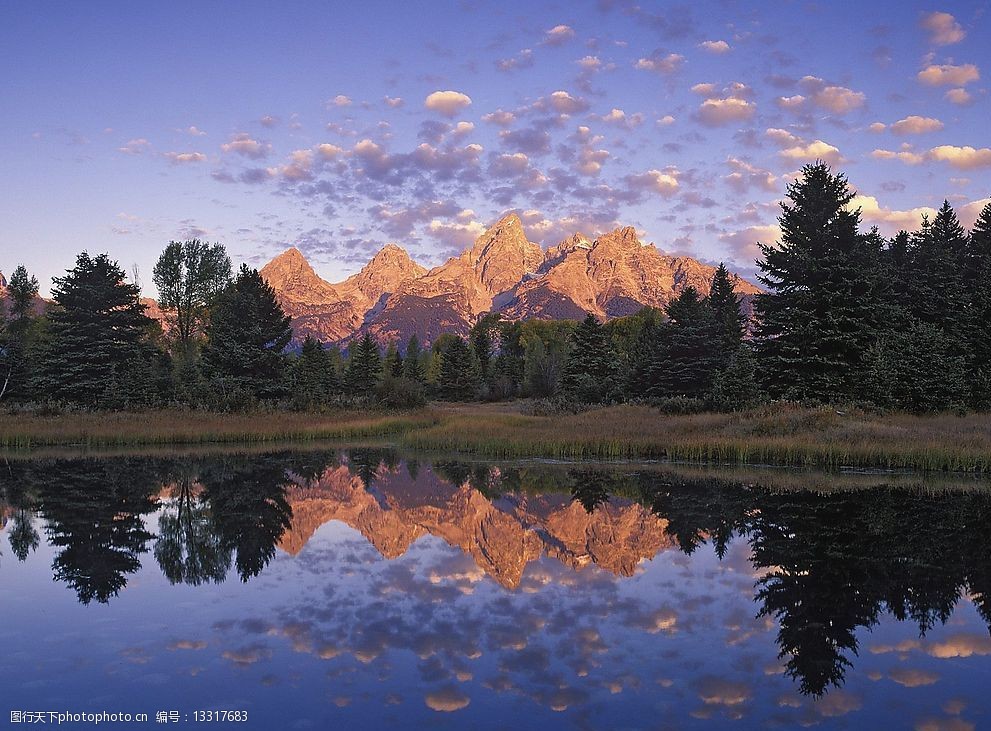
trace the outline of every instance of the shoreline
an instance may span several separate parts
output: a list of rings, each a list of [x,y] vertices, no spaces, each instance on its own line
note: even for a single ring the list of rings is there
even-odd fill
[[[385,438],[395,448],[503,460],[521,459],[578,461],[631,460],[735,466],[772,466],[828,469],[940,472],[986,475],[991,472],[991,414],[917,416],[899,413],[883,414],[779,404],[742,412],[666,415],[646,406],[620,405],[571,414],[535,417],[521,413],[519,402],[485,404],[436,404],[410,412],[377,412],[346,410],[323,413],[265,412],[227,413],[169,411],[62,414],[54,416],[0,414],[0,452],[21,456],[54,449],[78,450],[257,446],[270,445],[290,448],[295,445]]]

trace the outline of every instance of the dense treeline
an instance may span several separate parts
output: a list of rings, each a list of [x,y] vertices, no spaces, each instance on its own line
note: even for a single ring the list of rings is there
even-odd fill
[[[780,218],[782,241],[761,246],[760,279],[767,292],[756,296],[750,323],[726,267],[719,266],[707,296],[688,286],[662,310],[650,309],[602,324],[591,314],[582,321],[503,321],[497,312],[482,316],[466,338],[448,332],[426,347],[414,336],[404,343],[379,343],[367,332],[344,351],[308,338],[297,349],[289,348],[292,332],[273,291],[256,270],[243,265],[235,274],[224,246],[193,240],[168,244],[153,272],[165,325],[148,317],[136,286],[107,255],[79,254],[75,266],[53,282],[53,301],[43,314],[37,311],[38,282],[19,265],[9,282],[0,345],[0,399],[9,403],[51,403],[112,409],[174,405],[228,409],[266,404],[305,409],[344,404],[414,407],[430,398],[459,401],[546,398],[567,406],[647,399],[673,410],[740,409],[765,400],[862,404],[921,412],[991,408],[991,350],[986,331],[991,312],[991,204],[968,233],[948,203],[916,230],[887,240],[874,229],[864,232],[846,178],[817,162],[789,187]]]

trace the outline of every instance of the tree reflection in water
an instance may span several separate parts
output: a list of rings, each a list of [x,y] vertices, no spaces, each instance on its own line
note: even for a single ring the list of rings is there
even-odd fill
[[[803,693],[817,697],[842,684],[858,652],[857,631],[876,626],[886,613],[917,625],[921,635],[949,620],[962,595],[967,594],[991,631],[991,497],[987,491],[926,491],[891,487],[827,492],[770,489],[718,479],[694,479],[656,469],[624,472],[600,467],[565,468],[531,464],[495,466],[477,462],[438,460],[430,463],[431,486],[420,485],[420,463],[407,461],[411,481],[440,495],[469,486],[493,502],[503,493],[568,493],[591,514],[616,498],[636,501],[667,522],[667,533],[687,555],[710,543],[721,559],[734,539],[747,541],[755,574],[756,616],[775,619],[780,657]],[[386,474],[401,465],[399,454],[387,448],[364,448],[342,455],[332,452],[282,453],[163,459],[134,458],[13,460],[0,470],[0,509],[14,557],[22,561],[38,548],[41,538],[34,515],[54,553],[53,577],[72,588],[81,603],[107,602],[119,593],[151,547],[161,571],[172,584],[196,584],[224,582],[233,566],[243,582],[259,574],[274,557],[277,543],[293,522],[287,487],[315,482],[332,466],[343,464],[384,507],[388,502]],[[158,509],[157,536],[148,531],[146,517]]]

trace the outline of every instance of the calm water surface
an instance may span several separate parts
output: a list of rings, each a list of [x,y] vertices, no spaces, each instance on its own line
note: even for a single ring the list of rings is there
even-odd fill
[[[247,711],[247,722],[213,722],[223,728],[278,729],[470,728],[475,729],[854,728],[974,729],[991,727],[991,490],[981,483],[927,486],[892,484],[893,477],[808,476],[770,472],[730,477],[665,467],[483,464],[399,457],[386,449],[353,451],[144,458],[11,459],[0,466],[0,723],[7,724],[9,711],[148,713],[148,723],[101,724],[99,728],[155,728],[156,712],[174,712],[172,728],[202,727],[193,714],[202,710]],[[60,728],[94,728],[90,723],[64,723]]]

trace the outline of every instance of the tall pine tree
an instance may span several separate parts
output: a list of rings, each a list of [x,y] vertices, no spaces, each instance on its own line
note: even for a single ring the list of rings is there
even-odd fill
[[[152,385],[146,378],[156,354],[148,338],[152,322],[145,314],[145,307],[139,300],[138,285],[126,282],[124,271],[104,253],[94,257],[84,252],[77,256],[76,265],[63,276],[55,278],[52,293],[56,305],[49,314],[51,334],[41,381],[44,393],[54,398],[88,406],[143,405],[153,400]]]
[[[734,284],[724,264],[720,263],[714,274],[708,298],[708,304],[718,332],[716,345],[719,369],[725,368],[742,343],[745,331],[745,318],[741,310],[741,299],[734,289]]]
[[[603,403],[619,398],[620,390],[616,367],[616,357],[599,321],[593,314],[589,313],[573,332],[571,346],[558,385],[558,394],[581,403]]]
[[[206,331],[208,341],[202,356],[207,377],[225,404],[231,406],[243,406],[256,399],[270,399],[286,394],[286,360],[284,351],[292,336],[289,319],[278,304],[274,291],[255,269],[242,265],[236,278],[215,301]]]
[[[967,258],[966,283],[969,297],[969,310],[968,333],[974,373],[973,402],[976,407],[985,410],[991,409],[991,338],[988,327],[991,322],[991,202],[982,210],[970,233]]]
[[[371,397],[383,371],[382,360],[378,344],[372,337],[367,331],[360,340],[349,345],[349,357],[345,381],[347,395],[357,398],[367,398]]]
[[[801,178],[789,186],[779,221],[783,236],[778,245],[759,244],[763,258],[757,262],[762,273],[758,278],[768,291],[757,296],[757,345],[767,389],[776,397],[824,402],[851,399],[861,392],[864,379],[864,355],[871,343],[875,326],[874,291],[878,253],[873,251],[871,240],[859,233],[860,210],[849,210],[854,196],[843,174],[833,174],[824,162],[804,166]]]
[[[438,385],[438,393],[440,397],[448,400],[461,401],[470,400],[474,398],[478,389],[479,381],[479,368],[478,363],[471,349],[464,339],[459,336],[455,336],[447,341],[443,350]]]

